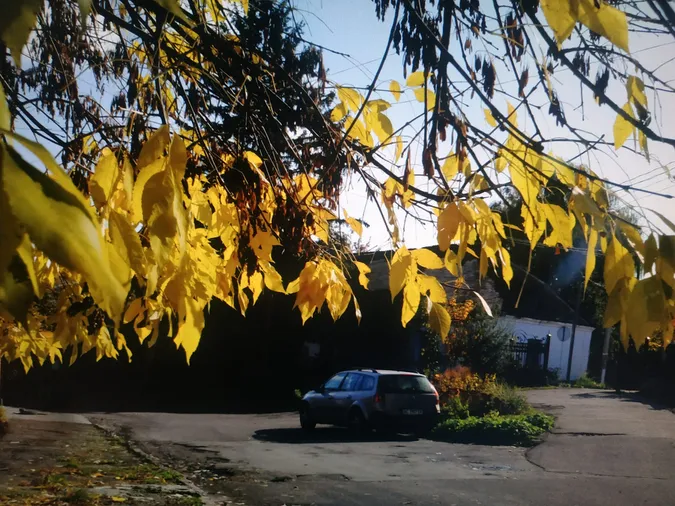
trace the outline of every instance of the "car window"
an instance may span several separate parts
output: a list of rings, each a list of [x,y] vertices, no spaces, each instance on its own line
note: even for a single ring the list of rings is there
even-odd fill
[[[324,390],[338,390],[346,374],[347,373],[338,373],[327,381],[324,385]]]
[[[342,384],[341,389],[343,391],[356,391],[360,390],[359,386],[362,379],[362,375],[355,373],[349,373],[346,378]]]
[[[360,390],[365,391],[370,391],[374,388],[375,384],[375,379],[371,376],[363,376],[363,379],[360,386]]]
[[[424,376],[408,375],[386,375],[380,377],[378,382],[379,390],[383,393],[433,393],[434,389],[428,380]]]

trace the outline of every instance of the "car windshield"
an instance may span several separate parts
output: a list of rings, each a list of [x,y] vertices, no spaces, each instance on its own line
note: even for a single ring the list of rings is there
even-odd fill
[[[424,376],[408,375],[387,375],[379,377],[379,390],[383,393],[433,393],[434,389],[428,380]]]

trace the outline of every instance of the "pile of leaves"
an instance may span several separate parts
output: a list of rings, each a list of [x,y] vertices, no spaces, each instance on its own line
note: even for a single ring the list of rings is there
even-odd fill
[[[433,439],[450,442],[461,443],[499,445],[530,446],[537,443],[543,434],[553,428],[554,420],[552,416],[540,413],[535,413],[524,415],[501,415],[496,412],[492,412],[485,416],[481,417],[470,416],[466,418],[448,418],[437,425],[430,434]]]

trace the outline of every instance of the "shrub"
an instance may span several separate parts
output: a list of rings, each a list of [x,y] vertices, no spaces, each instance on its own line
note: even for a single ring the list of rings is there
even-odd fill
[[[483,417],[477,417],[471,416],[465,419],[449,418],[435,427],[431,434],[432,439],[450,442],[478,444],[505,445],[530,446],[539,441],[542,434],[551,428],[554,420],[551,416],[539,413],[528,415],[512,415],[504,416],[492,413]]]
[[[442,409],[442,413],[444,417],[450,418],[467,419],[470,415],[468,405],[461,400],[457,395],[448,399],[447,403],[443,405]]]
[[[481,416],[494,411],[504,415],[526,413],[531,409],[524,395],[512,387],[498,382],[495,375],[482,376],[472,373],[469,368],[460,366],[449,370],[435,378],[436,387],[439,393],[441,406],[449,406],[446,410],[449,414],[454,412],[460,405],[466,406],[471,416]]]
[[[584,372],[574,383],[574,387],[579,388],[595,388],[604,389],[605,385],[596,381],[590,377]]]

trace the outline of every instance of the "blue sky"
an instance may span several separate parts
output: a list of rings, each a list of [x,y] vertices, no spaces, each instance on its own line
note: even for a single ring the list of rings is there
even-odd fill
[[[324,51],[324,59],[328,72],[328,78],[341,85],[364,87],[369,85],[380,61],[388,38],[390,23],[377,21],[373,2],[369,0],[293,0],[293,4],[299,9],[299,15],[307,24],[306,39],[321,45],[348,54],[349,58]],[[675,194],[675,183],[661,166],[668,165],[673,168],[674,153],[672,147],[650,143],[651,162],[626,150],[615,151],[611,147],[576,160],[589,166],[600,175],[621,183],[630,182],[638,187],[669,194]],[[589,92],[584,93],[583,116],[579,104],[579,82],[567,72],[559,71],[554,76],[554,86],[564,107],[567,118],[576,126],[605,136],[605,140],[613,141],[614,113],[606,107],[597,106]],[[645,67],[652,69],[659,67],[659,76],[675,84],[675,61],[670,60],[675,54],[672,38],[665,42],[652,36],[635,36],[631,34],[630,44],[631,52]],[[362,217],[372,225],[364,233],[364,242],[369,242],[372,248],[387,248],[388,236],[374,204],[366,205],[365,190],[357,178],[353,178],[351,188],[343,198],[342,203],[353,216]],[[652,128],[665,135],[674,136],[675,120],[668,112],[675,111],[675,99],[661,94],[661,103],[657,103],[654,95],[647,93],[653,115]],[[619,196],[627,203],[657,210],[675,222],[675,201],[639,193],[632,196],[620,191]],[[390,93],[384,91],[380,97],[394,104],[388,112],[395,128],[422,111],[422,106],[411,95],[395,104]],[[432,228],[418,225],[400,215],[401,223],[405,223],[405,241],[410,246],[423,246],[436,242]],[[401,58],[392,51],[387,59],[380,77],[381,88],[387,89],[391,78],[404,83]],[[546,114],[547,106],[537,120],[544,133],[551,137],[568,136],[566,132],[556,127],[554,119]],[[570,143],[561,142],[546,146],[557,155],[568,159],[579,154],[579,146]],[[466,110],[472,122],[483,121],[482,107],[477,102],[468,102]],[[607,91],[620,105],[625,101],[625,91],[622,86],[614,86]],[[509,87],[514,75],[504,69],[497,71],[504,86]],[[496,95],[496,105],[506,111],[506,99]],[[662,224],[651,212],[643,211],[648,221]],[[544,103],[545,97],[534,94],[534,103]],[[527,131],[527,120],[523,113],[521,126]],[[562,47],[573,47],[573,41],[567,41]],[[634,141],[630,138],[626,145],[633,146]],[[624,69],[632,74],[634,69]]]

